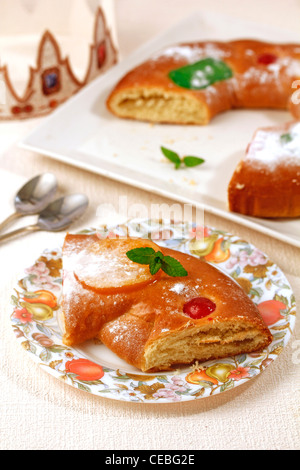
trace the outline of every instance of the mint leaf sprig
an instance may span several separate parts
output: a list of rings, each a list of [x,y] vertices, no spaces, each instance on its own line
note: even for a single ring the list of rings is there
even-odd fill
[[[156,251],[150,247],[143,247],[130,250],[126,253],[127,257],[133,262],[145,265],[149,265],[150,274],[155,275],[160,269],[170,276],[175,277],[187,276],[189,274],[187,272],[178,260],[170,256],[166,256],[160,251]]]
[[[162,146],[161,145],[161,150],[164,156],[169,160],[175,165],[175,169],[178,169],[183,165],[187,167],[194,167],[202,164],[206,161],[204,159],[199,157],[193,156],[185,156],[181,158],[177,153],[173,151]]]

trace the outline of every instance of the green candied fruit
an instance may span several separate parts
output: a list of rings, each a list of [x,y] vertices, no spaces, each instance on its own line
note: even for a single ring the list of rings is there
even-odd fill
[[[293,140],[293,138],[291,134],[289,133],[285,133],[287,134],[282,134],[280,137],[280,141],[283,145],[288,143]]]
[[[178,86],[185,88],[197,90],[206,88],[216,82],[225,80],[231,78],[233,75],[231,68],[223,61],[211,58],[206,58],[195,63],[187,65],[169,72],[168,76]]]

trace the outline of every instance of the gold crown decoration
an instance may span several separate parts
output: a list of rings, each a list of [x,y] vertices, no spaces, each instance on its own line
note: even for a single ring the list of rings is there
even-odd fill
[[[83,80],[77,79],[72,69],[68,57],[63,58],[58,42],[50,31],[46,31],[42,36],[38,48],[36,67],[30,67],[29,79],[23,97],[17,94],[10,79],[6,65],[0,67],[0,86],[2,84],[0,106],[0,120],[23,119],[46,115],[81,89],[98,76],[106,71],[118,61],[118,53],[113,41],[111,33],[106,24],[106,19],[101,7],[96,10],[93,41],[90,46],[88,66]]]

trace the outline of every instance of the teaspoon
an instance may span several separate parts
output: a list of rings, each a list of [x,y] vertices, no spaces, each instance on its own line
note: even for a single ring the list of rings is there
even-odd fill
[[[54,232],[63,230],[67,228],[84,213],[88,205],[88,198],[82,194],[71,194],[54,201],[45,208],[40,214],[36,224],[26,226],[0,236],[0,242],[8,240],[18,235],[36,231],[47,231]]]
[[[0,231],[6,226],[18,218],[24,216],[37,214],[47,207],[54,195],[57,189],[57,181],[55,176],[50,173],[44,173],[29,180],[17,193],[14,200],[15,212],[5,219],[0,225]]]

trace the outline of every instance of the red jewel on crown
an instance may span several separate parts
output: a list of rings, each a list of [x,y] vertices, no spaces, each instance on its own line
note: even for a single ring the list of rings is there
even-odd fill
[[[98,46],[97,49],[97,55],[98,63],[98,67],[101,68],[105,61],[106,57],[106,44],[104,39]]]
[[[23,113],[31,113],[33,110],[33,106],[29,105],[24,105],[26,106],[13,106],[11,109],[11,113],[15,115],[17,115]]]
[[[194,319],[199,319],[207,316],[213,312],[216,308],[216,304],[209,299],[204,297],[196,297],[184,304],[183,308],[183,312],[190,317]]]
[[[278,60],[278,56],[277,56],[274,54],[269,53],[265,53],[258,56],[257,61],[260,64],[265,65],[269,65],[276,62]]]

